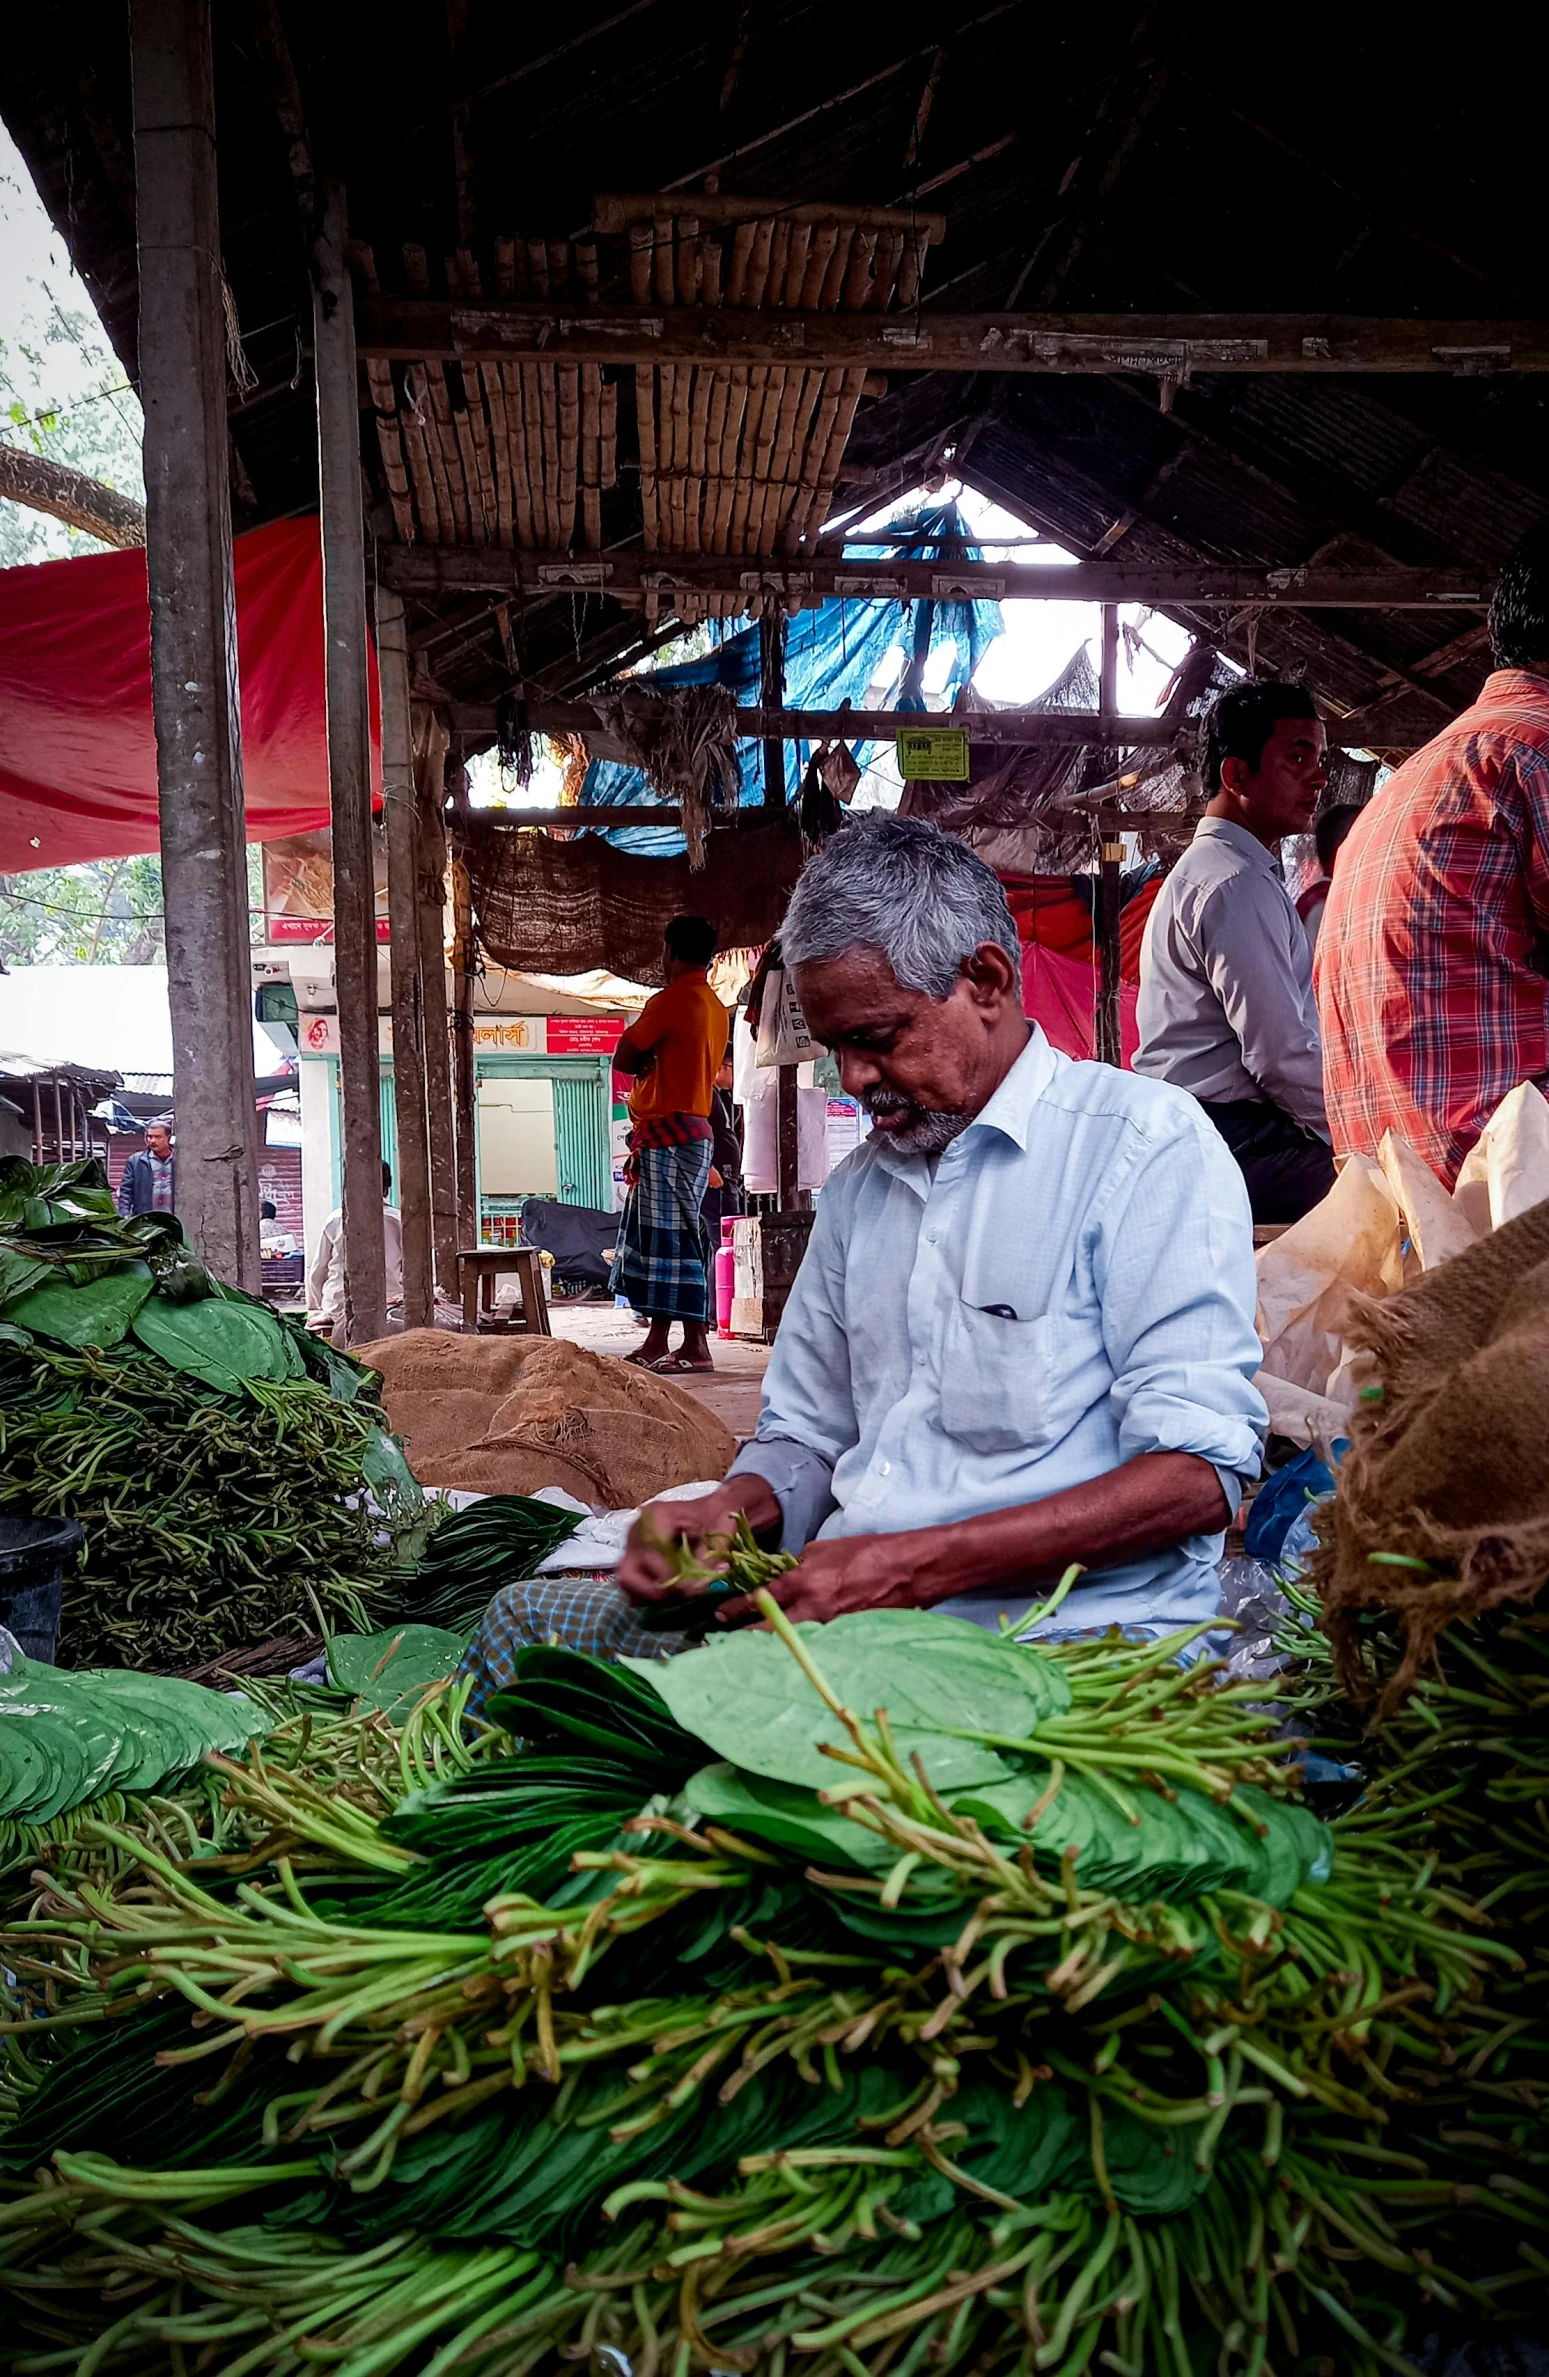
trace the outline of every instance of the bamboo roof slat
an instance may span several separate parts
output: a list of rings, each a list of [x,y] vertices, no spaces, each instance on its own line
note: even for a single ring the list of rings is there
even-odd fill
[[[618,385],[616,379],[601,383],[601,419],[599,484],[604,489],[612,489],[617,483],[617,419]]]
[[[559,496],[561,543],[567,546],[573,541],[579,471],[580,419],[578,367],[561,365],[556,370],[560,451]]]
[[[449,517],[443,525],[435,481],[430,464],[425,426],[418,411],[411,402],[402,419],[402,440],[413,484],[416,518],[422,534],[427,541],[437,542],[452,537],[452,524]]]
[[[536,368],[540,416],[544,503],[551,547],[559,550],[567,541],[560,520],[559,488],[560,468],[558,408],[555,366],[540,363]]]
[[[367,362],[367,380],[372,396],[379,448],[395,522],[401,540],[412,543],[415,533],[414,511],[397,415],[397,402],[390,363],[373,358]]]
[[[533,548],[539,542],[528,467],[527,435],[524,400],[524,374],[521,365],[507,364],[499,367],[505,399],[508,454],[512,477],[516,535],[519,544]]]
[[[635,373],[635,387],[639,445],[640,478],[643,521],[643,540],[647,550],[658,550],[660,544],[658,497],[656,479],[657,457],[654,424],[654,375],[648,367],[638,366]]]
[[[485,365],[481,373],[483,397],[489,420],[489,439],[496,489],[497,541],[504,548],[509,548],[515,543],[515,513],[513,477],[509,430],[506,416],[504,384],[499,365]]]
[[[726,277],[726,303],[734,308],[745,305],[751,259],[756,235],[756,224],[744,221],[738,224],[733,234],[730,261]]]
[[[401,388],[386,357],[368,358],[369,384],[397,532],[403,542],[464,543],[555,552],[603,549],[603,493],[618,483],[618,367],[528,354],[459,362],[444,351],[401,368]],[[876,312],[917,291],[921,253],[937,220],[836,204],[786,207],[774,201],[690,194],[598,203],[597,230],[622,243],[602,257],[597,242],[502,237],[492,243],[490,278],[503,299],[603,307],[622,270],[636,306]],[[722,360],[645,362],[634,367],[641,531],[646,552],[794,560],[821,522],[837,481],[866,374],[860,367],[793,360],[746,365]],[[744,597],[726,588],[660,590],[647,585],[634,593],[655,621],[665,600],[685,618],[741,609]],[[463,245],[446,262],[453,300],[483,301],[479,256]],[[416,293],[429,294],[423,248],[405,248],[405,273]]]

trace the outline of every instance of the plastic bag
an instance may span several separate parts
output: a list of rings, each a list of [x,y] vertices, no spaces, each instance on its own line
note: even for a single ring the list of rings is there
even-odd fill
[[[810,1033],[795,990],[793,977],[785,968],[771,968],[764,983],[757,1040],[757,1064],[764,1069],[813,1060],[823,1052]]]

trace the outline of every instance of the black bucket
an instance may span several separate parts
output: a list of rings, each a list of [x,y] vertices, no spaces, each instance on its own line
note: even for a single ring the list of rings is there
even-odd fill
[[[26,1657],[52,1665],[59,1628],[64,1570],[79,1554],[85,1541],[80,1526],[72,1519],[48,1519],[0,1514],[0,1624],[11,1634]]]

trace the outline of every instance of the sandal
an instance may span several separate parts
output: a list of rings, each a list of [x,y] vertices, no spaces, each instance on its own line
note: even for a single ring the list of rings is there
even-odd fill
[[[710,1358],[700,1363],[690,1360],[680,1351],[674,1351],[643,1365],[657,1375],[666,1375],[676,1373],[713,1374],[716,1366]]]

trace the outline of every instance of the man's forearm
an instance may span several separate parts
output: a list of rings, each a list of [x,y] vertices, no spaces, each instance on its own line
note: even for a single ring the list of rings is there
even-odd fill
[[[919,1606],[1013,1581],[1057,1574],[1073,1562],[1100,1568],[1224,1528],[1231,1517],[1215,1468],[1200,1456],[1176,1452],[1142,1454],[1114,1472],[1040,1500],[925,1530],[912,1598]]]

